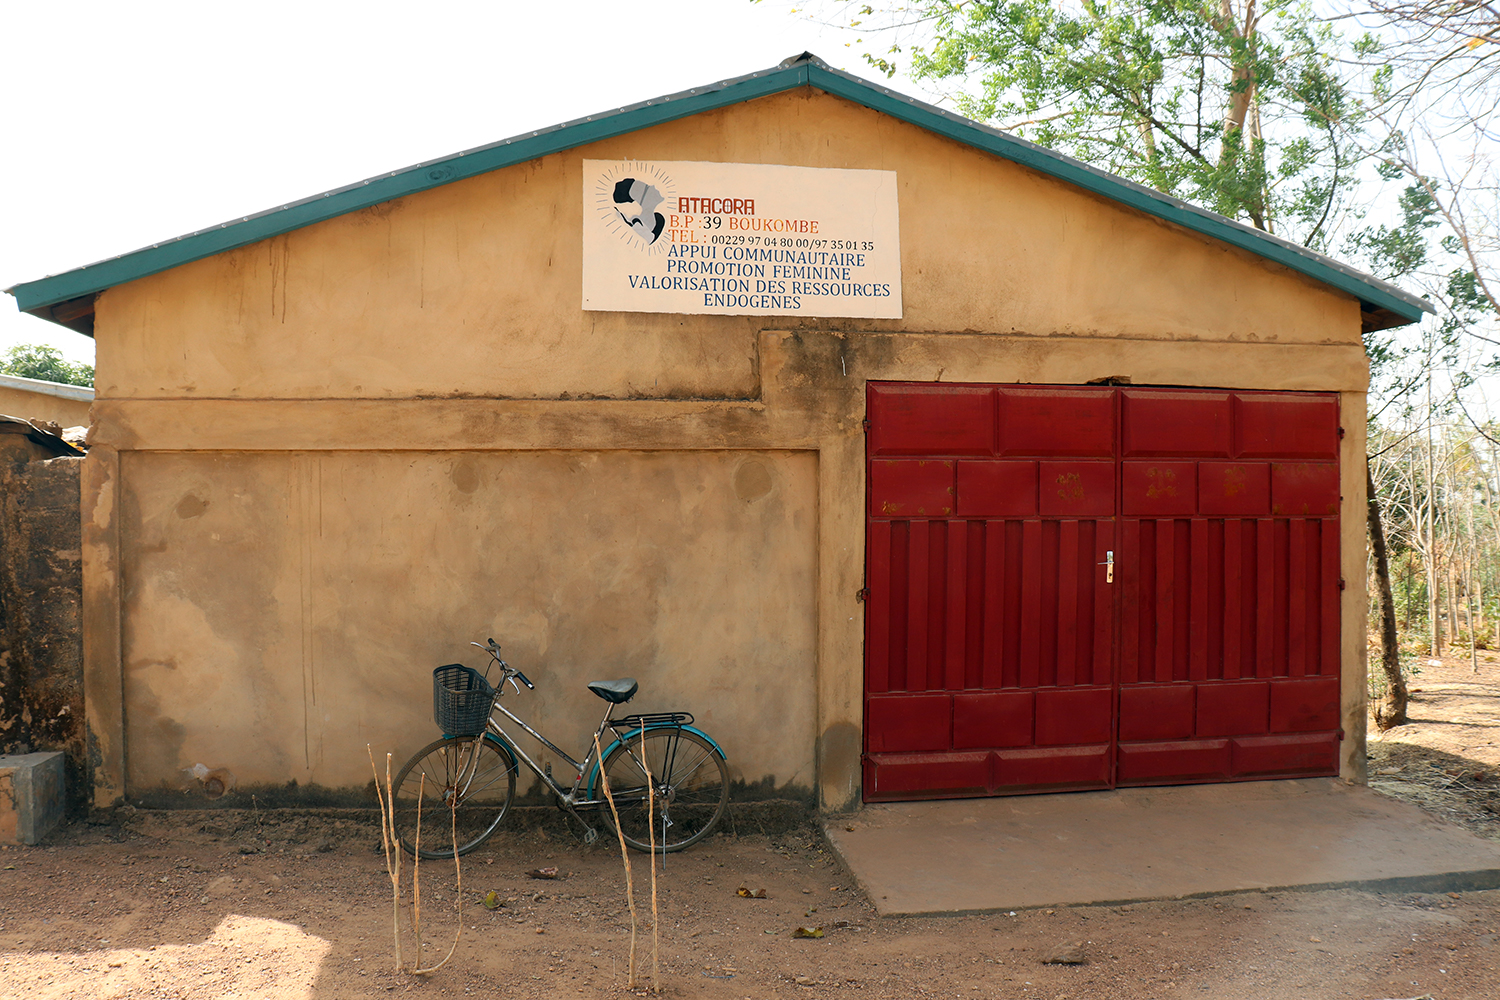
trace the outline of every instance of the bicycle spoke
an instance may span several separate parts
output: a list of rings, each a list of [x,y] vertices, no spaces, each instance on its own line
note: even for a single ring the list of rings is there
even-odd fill
[[[436,844],[448,836],[441,815],[452,807],[459,836],[458,849],[461,854],[475,848],[489,836],[508,812],[514,793],[516,769],[514,761],[500,744],[466,737],[450,737],[436,742],[418,753],[403,768],[396,782],[394,809],[398,836],[408,852],[412,851],[418,810],[434,813]],[[421,851],[423,858],[452,857],[452,846],[434,850],[424,846]]]
[[[629,846],[648,851],[654,838],[658,852],[677,851],[698,841],[715,827],[727,805],[727,772],[720,757],[702,737],[684,730],[662,727],[621,745],[610,754],[604,766],[618,809],[618,828]],[[648,785],[643,771],[649,766],[652,785],[656,790],[654,805],[648,801]]]

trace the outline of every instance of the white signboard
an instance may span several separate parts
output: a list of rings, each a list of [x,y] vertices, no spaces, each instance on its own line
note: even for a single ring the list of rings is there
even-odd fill
[[[583,161],[583,306],[585,310],[704,314],[901,318],[902,302],[896,173],[885,171],[679,161]]]

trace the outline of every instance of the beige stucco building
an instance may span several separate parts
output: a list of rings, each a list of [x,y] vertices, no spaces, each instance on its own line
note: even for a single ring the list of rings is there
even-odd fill
[[[828,810],[857,806],[882,752],[867,732],[868,463],[865,423],[871,382],[1163,387],[1333,394],[1338,415],[1336,511],[1324,512],[1329,557],[1345,584],[1333,601],[1339,743],[1333,768],[1354,781],[1364,773],[1364,412],[1368,373],[1361,331],[1414,321],[1423,302],[1329,260],[801,58],[777,68],[431,162],[14,290],[22,308],[91,332],[97,341],[96,394],[83,494],[87,717],[96,752],[95,803],[190,789],[193,766],[229,769],[242,789],[293,782],[309,796],[362,789],[370,778],[365,745],[403,757],[431,738],[430,667],[472,657],[468,641],[492,636],[539,685],[518,704],[544,732],[579,748],[599,714],[584,681],[627,674],[641,681],[638,709],[686,708],[718,739],[748,794],[812,795]],[[893,171],[898,182],[902,316],[896,319],[584,311],[580,301],[583,161],[697,161]],[[940,781],[913,794],[979,793]]]
[[[87,387],[61,384],[0,373],[0,413],[32,420],[38,420],[56,424],[64,428],[88,425],[94,390]]]

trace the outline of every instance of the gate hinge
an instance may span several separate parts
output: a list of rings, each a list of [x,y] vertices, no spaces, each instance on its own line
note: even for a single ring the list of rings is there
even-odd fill
[[[870,596],[869,588],[861,588],[856,594],[856,600],[860,602],[867,602]]]
[[[1341,593],[1346,589],[1346,583],[1345,579],[1341,577],[1338,583],[1338,588]]]
[[[1338,741],[1343,742],[1346,738],[1345,732],[1341,727],[1337,731],[1337,737]]]
[[[1345,436],[1346,432],[1344,427],[1340,426],[1338,429],[1338,437],[1341,441]]]
[[[863,431],[868,432],[871,426],[871,422],[869,418],[864,418],[861,422],[861,426]]]

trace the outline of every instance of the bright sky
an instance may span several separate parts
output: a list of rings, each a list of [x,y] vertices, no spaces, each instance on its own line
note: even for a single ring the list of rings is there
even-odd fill
[[[817,25],[797,8],[851,13],[857,5],[785,0],[579,0],[556,6],[516,0],[456,0],[423,6],[379,0],[270,0],[234,5],[174,0],[49,0],[6,4],[0,55],[0,93],[7,95],[8,119],[0,149],[0,288],[40,278],[387,171],[588,114],[771,66],[806,49],[836,66],[937,102],[936,93],[900,77],[890,82],[866,69],[855,33]],[[52,343],[75,361],[93,362],[93,340],[19,312],[12,297],[0,295],[0,353],[17,343]]]
[[[244,5],[150,0],[138,3],[51,0],[6,4],[0,82],[10,112],[0,153],[0,289],[69,269],[386,171],[580,116],[771,66],[807,49],[836,67],[859,73],[865,68],[850,35],[819,27],[793,11],[793,0],[578,0],[557,6],[508,0],[460,0],[424,5],[373,0],[266,0]],[[19,312],[12,297],[0,295],[0,352],[17,343],[52,343],[73,360],[93,362],[93,340]],[[922,93],[899,79],[897,88]]]

